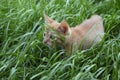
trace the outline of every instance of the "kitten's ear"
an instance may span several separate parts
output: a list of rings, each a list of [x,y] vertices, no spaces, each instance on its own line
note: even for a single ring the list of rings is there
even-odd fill
[[[64,20],[63,20],[58,28],[58,31],[62,32],[63,34],[67,34],[68,32],[69,27],[68,23]]]
[[[45,14],[44,13],[45,22],[47,23],[51,23],[55,20],[53,20]]]

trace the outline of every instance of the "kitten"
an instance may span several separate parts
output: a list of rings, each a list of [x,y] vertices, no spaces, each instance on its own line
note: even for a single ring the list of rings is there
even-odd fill
[[[84,21],[79,25],[78,25],[75,27],[69,27],[68,23],[64,20],[60,23],[51,19],[51,18],[46,15],[44,15],[45,19],[45,21],[47,25],[45,28],[45,31],[43,37],[44,37],[43,42],[43,43],[48,45],[50,46],[54,45],[53,44],[54,41],[57,45],[59,44],[60,46],[64,46],[66,51],[68,54],[73,53],[81,46],[82,49],[87,49],[91,43],[92,46],[93,45],[100,41],[101,41],[102,37],[103,39],[104,33],[103,22],[101,17],[97,15],[93,15],[90,19]],[[62,40],[61,38],[62,36]]]

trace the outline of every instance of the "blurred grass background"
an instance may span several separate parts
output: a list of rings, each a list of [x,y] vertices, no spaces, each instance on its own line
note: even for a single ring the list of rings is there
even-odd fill
[[[120,25],[120,0],[1,0],[0,3],[0,80],[30,80],[28,79],[35,80],[89,80],[120,80]],[[105,31],[105,37],[101,43],[97,46],[92,47],[89,49],[82,51],[76,51],[74,55],[69,56],[65,56],[65,54],[63,50],[50,49],[49,47],[45,46],[42,42],[43,37],[42,37],[44,30],[44,19],[43,14],[45,13],[55,20],[60,21],[64,19],[68,22],[70,26],[74,26],[79,24],[86,19],[90,18],[93,14],[97,14],[99,15],[103,18]]]

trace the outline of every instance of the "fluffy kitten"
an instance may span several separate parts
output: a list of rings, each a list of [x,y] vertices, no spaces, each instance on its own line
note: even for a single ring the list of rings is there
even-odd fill
[[[48,45],[50,46],[54,45],[53,44],[54,41],[57,45],[59,44],[60,46],[64,46],[66,51],[67,51],[68,55],[70,53],[72,53],[80,47],[83,49],[85,49],[89,47],[89,45],[93,45],[100,41],[101,41],[102,38],[104,34],[103,22],[101,17],[97,15],[93,15],[91,18],[84,21],[79,25],[78,25],[75,27],[69,27],[68,23],[64,20],[60,23],[51,19],[51,18],[46,15],[44,15],[47,26],[45,28],[43,43]]]

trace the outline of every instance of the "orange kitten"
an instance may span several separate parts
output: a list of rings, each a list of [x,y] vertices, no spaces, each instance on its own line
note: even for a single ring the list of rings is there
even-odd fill
[[[43,43],[48,45],[51,46],[52,46],[54,41],[55,41],[55,43],[60,45],[63,46],[64,44],[65,49],[67,52],[68,53],[72,53],[80,47],[81,44],[82,49],[84,49],[88,48],[90,44],[93,45],[100,41],[101,41],[102,38],[104,34],[103,22],[101,17],[97,15],[93,15],[90,19],[84,21],[79,25],[75,26],[77,27],[72,27],[70,28],[67,22],[64,20],[60,23],[56,21],[53,20],[46,15],[44,15],[45,19],[46,22],[48,26],[46,26],[44,34],[44,38]],[[61,35],[64,39],[64,40],[61,39]],[[51,29],[52,28],[54,29]]]

